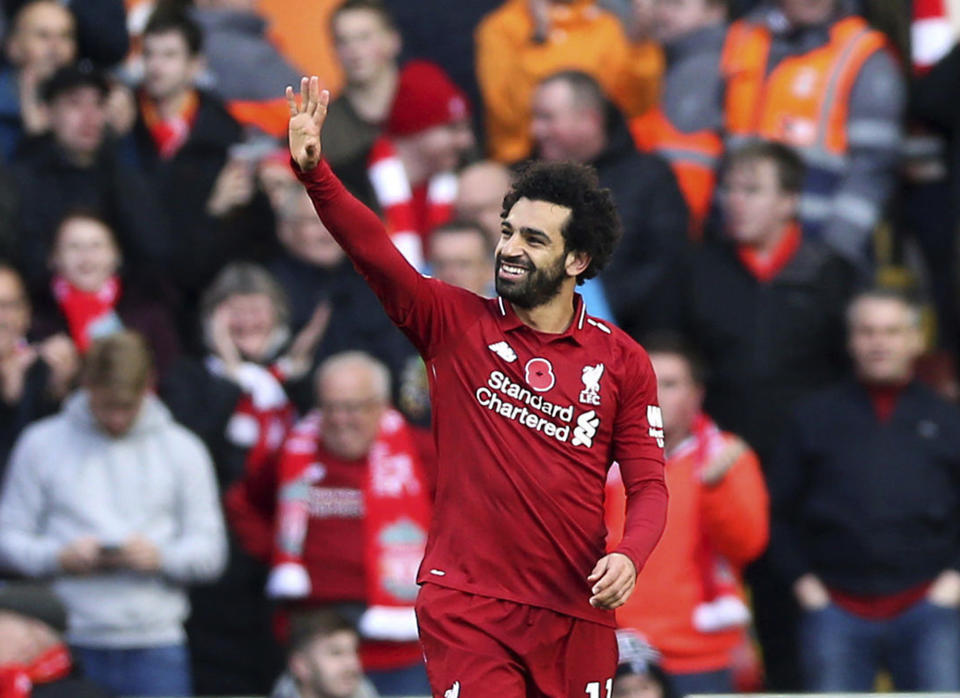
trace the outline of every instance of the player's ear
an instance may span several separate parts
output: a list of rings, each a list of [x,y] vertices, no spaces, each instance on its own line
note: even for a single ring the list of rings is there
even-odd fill
[[[566,260],[565,267],[567,275],[573,277],[579,276],[582,273],[589,267],[591,260],[591,256],[586,251],[572,251],[566,253]]]

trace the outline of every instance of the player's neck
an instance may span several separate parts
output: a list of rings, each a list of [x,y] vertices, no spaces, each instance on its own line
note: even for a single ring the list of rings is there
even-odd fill
[[[567,330],[574,318],[575,311],[574,298],[574,292],[572,288],[563,288],[560,293],[549,302],[530,308],[522,308],[512,304],[511,305],[518,318],[526,325],[537,331],[552,334],[561,334]]]

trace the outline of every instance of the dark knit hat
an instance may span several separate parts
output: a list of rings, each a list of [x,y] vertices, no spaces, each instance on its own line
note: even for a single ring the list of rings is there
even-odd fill
[[[29,582],[9,582],[0,584],[0,612],[5,611],[41,621],[61,634],[67,630],[67,614],[65,608],[57,596],[46,586]]]
[[[407,63],[399,73],[395,98],[386,122],[386,132],[394,137],[418,133],[434,126],[460,121],[470,116],[470,106],[467,97],[438,65],[427,61],[414,60]]]
[[[95,87],[105,99],[109,92],[109,84],[104,75],[85,62],[78,64],[65,66],[59,69],[42,85],[42,97],[45,102],[49,103],[62,94],[80,87]]]

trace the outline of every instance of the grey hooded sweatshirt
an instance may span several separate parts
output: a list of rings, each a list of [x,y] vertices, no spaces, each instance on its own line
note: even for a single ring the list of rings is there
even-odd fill
[[[183,643],[183,623],[190,611],[185,586],[214,579],[222,572],[226,558],[226,539],[212,463],[203,443],[188,430],[174,422],[166,407],[153,395],[147,397],[130,431],[116,439],[99,429],[89,408],[87,393],[83,390],[71,396],[60,413],[31,425],[21,435],[12,454],[0,502],[0,564],[30,577],[51,577],[69,613],[68,641],[78,645],[103,648],[133,648]],[[57,559],[63,547],[81,537],[94,537],[103,545],[120,545],[137,533],[160,548],[162,569],[154,574],[114,571],[84,575],[65,575]]]

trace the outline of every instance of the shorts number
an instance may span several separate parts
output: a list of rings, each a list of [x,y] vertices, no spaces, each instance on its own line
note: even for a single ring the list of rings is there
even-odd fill
[[[589,698],[601,698],[601,682],[591,682],[586,685],[585,692]],[[605,694],[604,698],[610,698],[612,694],[612,678],[605,681]]]

